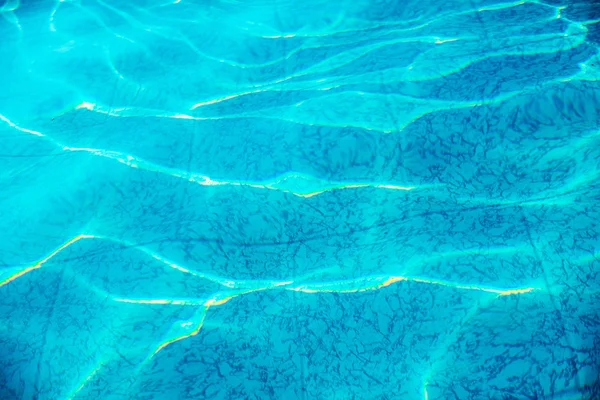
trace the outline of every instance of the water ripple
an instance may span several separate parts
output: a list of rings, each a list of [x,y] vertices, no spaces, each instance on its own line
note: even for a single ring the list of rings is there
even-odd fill
[[[600,55],[597,40],[600,13],[585,0],[366,1],[220,0],[212,1],[5,0],[0,6],[0,133],[4,146],[0,154],[0,298],[0,398],[171,398],[390,398],[414,399],[499,397],[550,398],[561,396],[595,398],[597,365],[599,271]]]

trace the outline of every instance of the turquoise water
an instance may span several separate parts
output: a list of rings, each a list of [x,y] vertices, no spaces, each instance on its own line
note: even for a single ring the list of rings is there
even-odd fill
[[[412,0],[408,1],[184,0],[174,2],[94,0],[36,1],[0,0],[0,395],[1,399],[599,399],[600,368],[600,6],[592,1]]]

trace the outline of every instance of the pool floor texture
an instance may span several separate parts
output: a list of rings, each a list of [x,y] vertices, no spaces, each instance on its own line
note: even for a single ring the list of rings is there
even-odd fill
[[[354,399],[463,400],[600,399],[600,3],[592,0],[447,0],[246,0],[0,0],[0,400]]]

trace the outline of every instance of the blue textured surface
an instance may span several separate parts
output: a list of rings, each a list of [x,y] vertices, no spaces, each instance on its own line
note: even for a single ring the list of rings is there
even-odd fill
[[[547,399],[597,399],[600,361],[600,23],[600,6],[593,1],[503,2],[496,0],[409,1],[183,0],[179,2],[94,0],[34,1],[7,0],[0,12],[0,399]]]

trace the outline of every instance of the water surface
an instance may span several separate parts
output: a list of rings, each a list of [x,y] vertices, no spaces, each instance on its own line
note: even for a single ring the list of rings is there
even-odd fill
[[[183,0],[171,2],[140,0],[7,1],[0,8],[0,383],[1,399],[589,399],[599,396],[600,274],[600,8],[592,1],[403,1]]]

